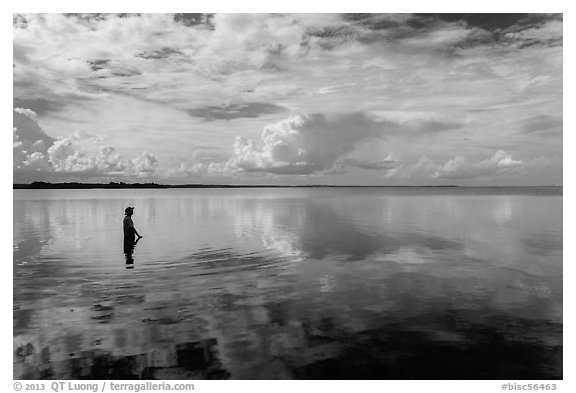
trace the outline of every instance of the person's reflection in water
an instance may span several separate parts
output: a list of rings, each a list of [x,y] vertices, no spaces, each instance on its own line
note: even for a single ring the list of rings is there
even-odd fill
[[[134,248],[142,236],[138,233],[134,226],[131,216],[133,215],[134,207],[127,207],[125,210],[125,215],[123,222],[124,244],[124,252],[126,259],[126,268],[131,270],[134,266],[134,262],[133,255]],[[139,238],[135,239],[136,235]]]

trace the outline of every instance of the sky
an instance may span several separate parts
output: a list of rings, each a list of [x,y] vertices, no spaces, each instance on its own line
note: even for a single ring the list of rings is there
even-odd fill
[[[452,185],[562,185],[563,108],[563,14],[314,14],[13,14],[13,179],[15,183],[42,181],[195,183],[214,184]]]

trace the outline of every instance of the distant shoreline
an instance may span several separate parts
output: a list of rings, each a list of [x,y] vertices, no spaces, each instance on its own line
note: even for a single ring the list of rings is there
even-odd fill
[[[308,185],[242,185],[194,184],[172,185],[152,183],[116,183],[112,182],[108,183],[79,183],[75,182],[63,183],[34,182],[29,184],[13,184],[13,189],[139,189],[202,188],[501,188],[505,187],[510,188],[525,188],[548,187],[562,188],[563,185],[520,186],[469,186],[447,185],[400,185],[396,186],[392,185],[316,185],[312,184]]]

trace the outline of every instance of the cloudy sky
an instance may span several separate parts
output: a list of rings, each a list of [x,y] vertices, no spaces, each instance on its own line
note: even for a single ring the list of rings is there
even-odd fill
[[[561,14],[65,14],[13,15],[13,182],[48,181],[250,184],[479,185],[539,185],[562,184],[563,23]]]

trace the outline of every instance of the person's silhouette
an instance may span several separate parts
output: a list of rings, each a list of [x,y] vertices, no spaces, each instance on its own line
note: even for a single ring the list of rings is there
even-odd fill
[[[131,217],[133,214],[134,207],[127,207],[125,210],[125,216],[123,222],[124,244],[124,252],[126,259],[126,268],[128,269],[133,268],[134,261],[133,256],[133,251],[135,246],[142,237],[135,228]]]
[[[128,239],[132,239],[132,243],[135,239],[135,236],[138,236],[138,238],[142,238],[142,237],[137,231],[134,226],[134,224],[131,217],[133,215],[134,211],[134,207],[127,207],[125,210],[125,216],[123,222],[123,229],[125,241],[128,237]]]

